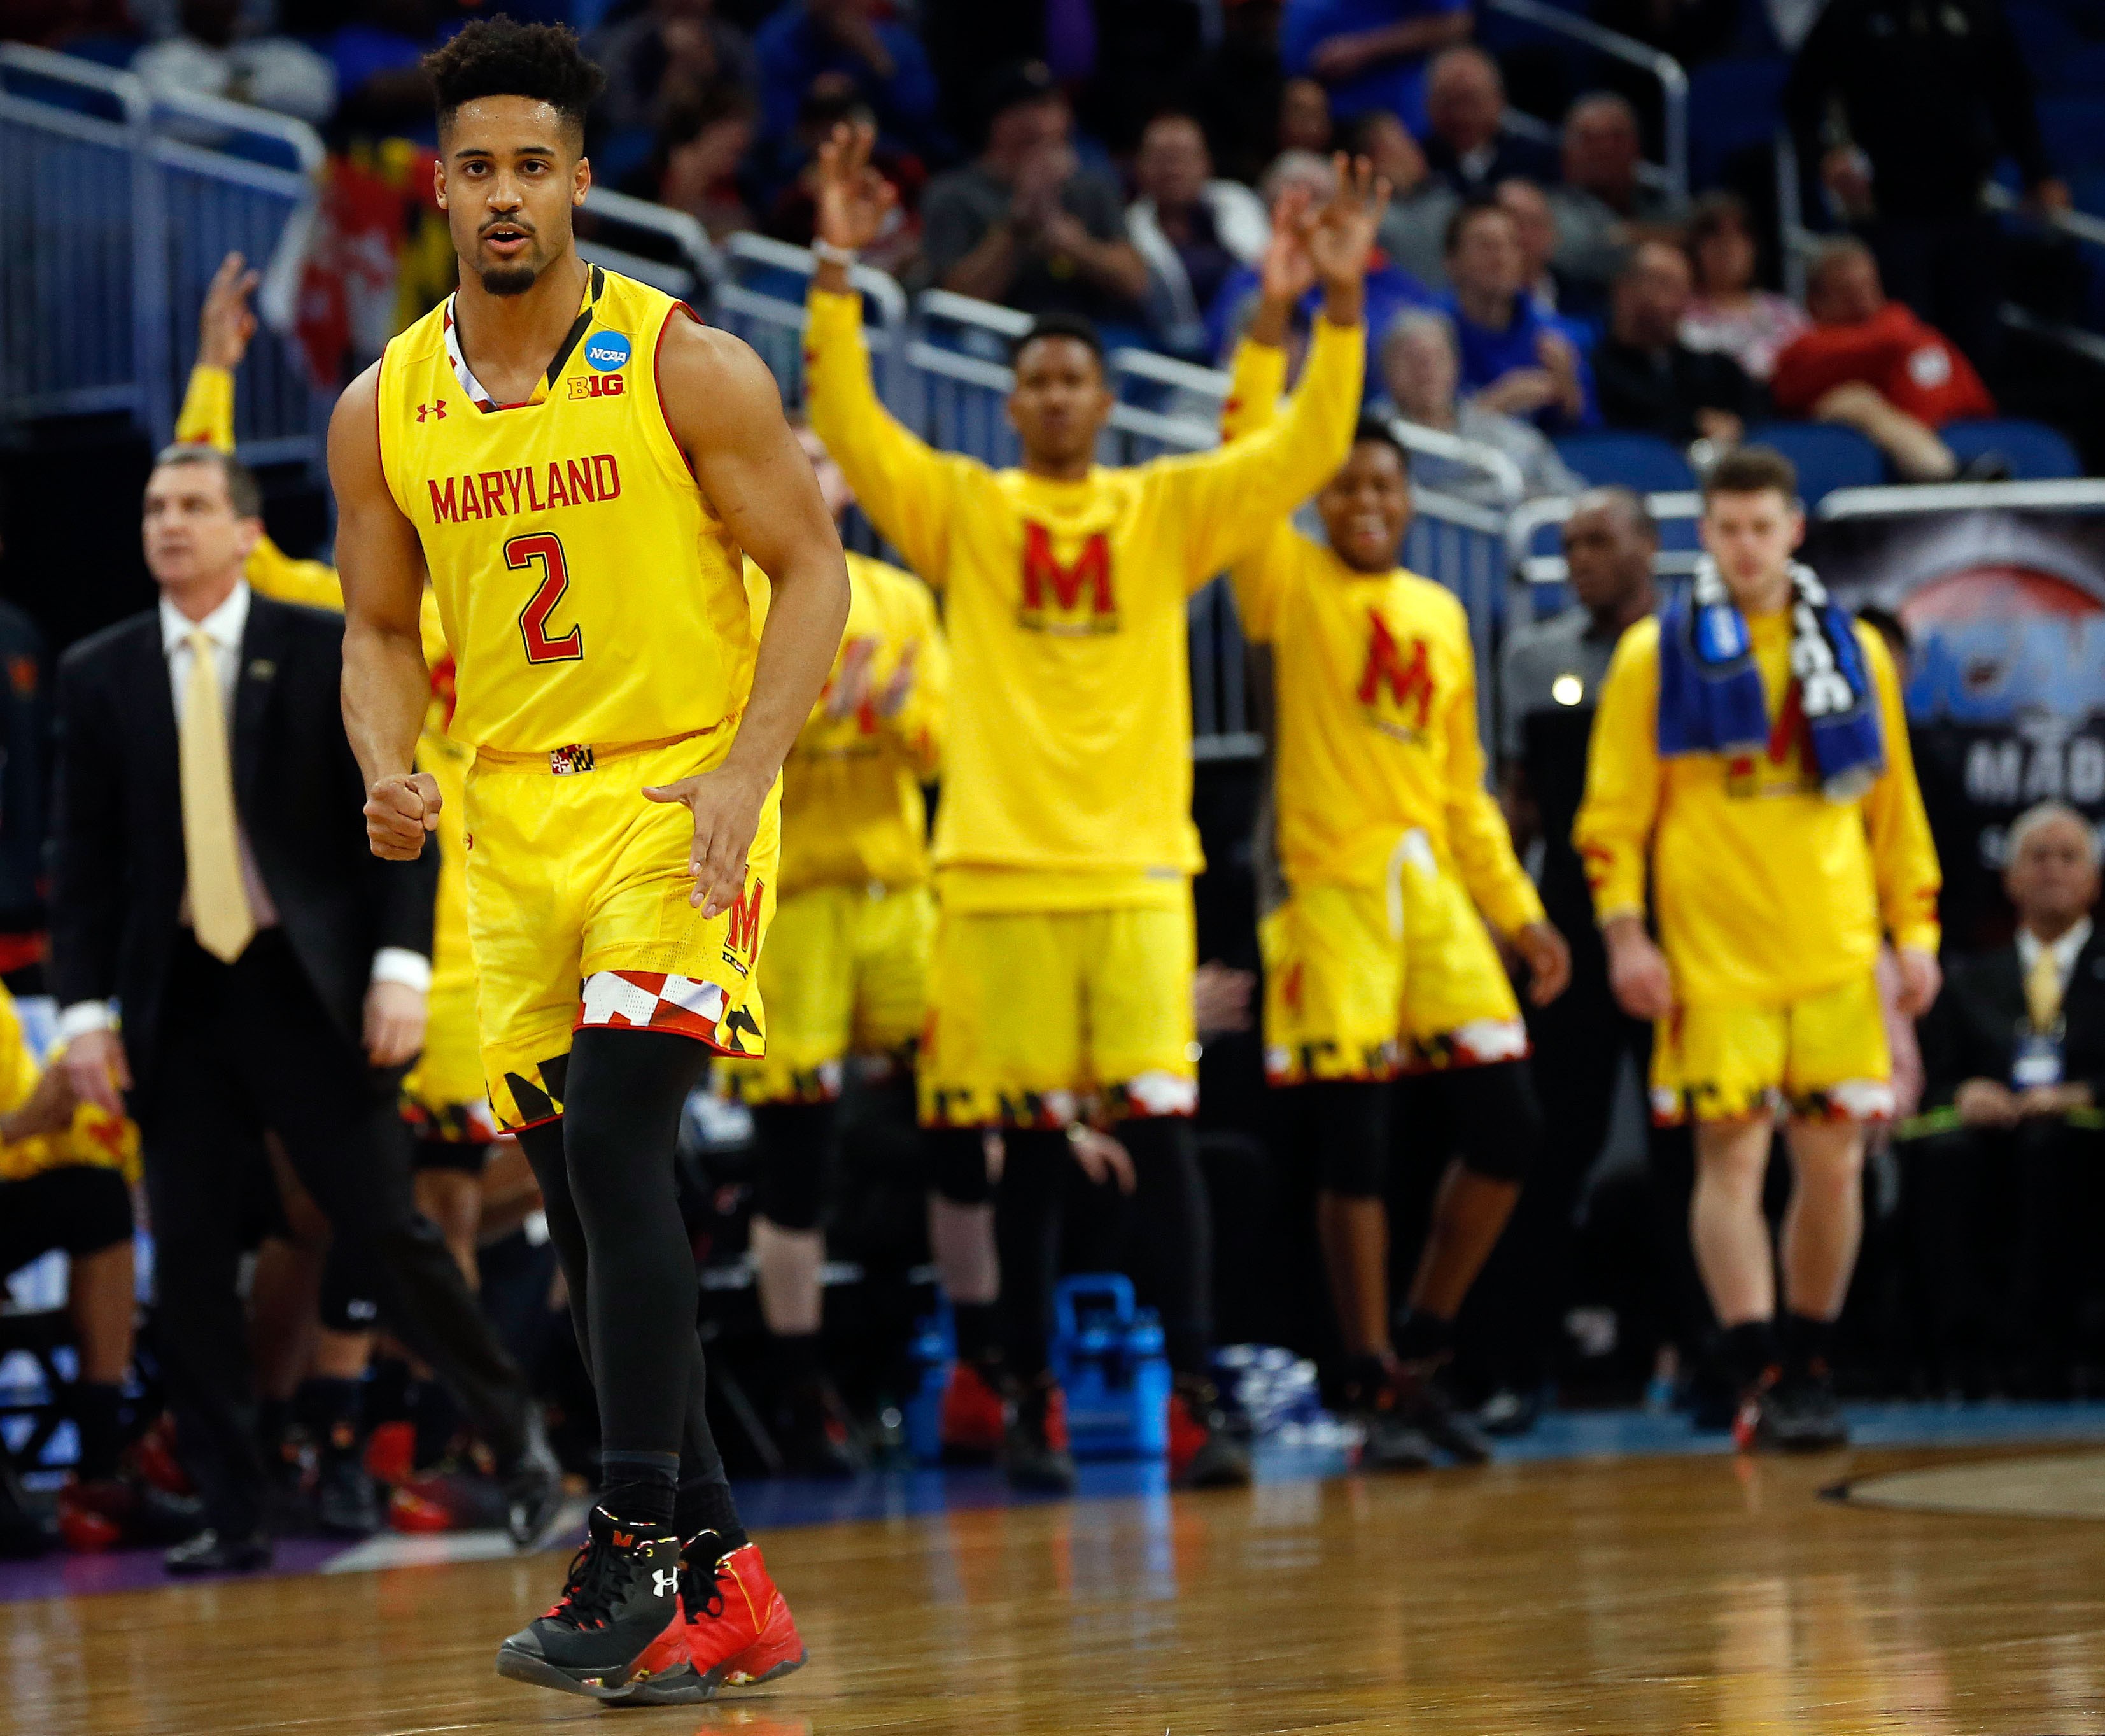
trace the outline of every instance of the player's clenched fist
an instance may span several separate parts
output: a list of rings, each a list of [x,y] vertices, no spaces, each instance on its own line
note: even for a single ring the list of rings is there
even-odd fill
[[[413,861],[422,853],[425,835],[436,828],[443,799],[435,778],[425,772],[404,772],[382,778],[370,785],[364,809],[370,847],[375,855],[385,860]]]

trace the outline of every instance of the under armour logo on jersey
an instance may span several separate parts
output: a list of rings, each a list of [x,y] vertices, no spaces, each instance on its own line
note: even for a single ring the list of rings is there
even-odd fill
[[[653,1572],[654,1595],[662,1598],[671,1595],[677,1588],[678,1575],[676,1570],[657,1569]]]
[[[417,420],[420,423],[425,423],[428,416],[432,420],[444,420],[447,414],[447,406],[445,400],[441,400],[430,404],[419,404],[416,408]]]

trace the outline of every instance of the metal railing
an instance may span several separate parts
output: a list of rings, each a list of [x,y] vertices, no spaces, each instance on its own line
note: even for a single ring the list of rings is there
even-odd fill
[[[1642,163],[1639,175],[1646,182],[1683,200],[1689,188],[1688,115],[1689,84],[1685,69],[1674,57],[1544,0],[1487,0],[1488,9],[1580,43],[1604,56],[1646,72],[1660,83],[1661,96],[1663,163]],[[1508,110],[1505,126],[1517,135],[1552,143],[1558,136],[1556,128],[1536,118]]]
[[[806,286],[816,266],[810,250],[744,231],[728,237],[718,255],[723,268],[713,287],[710,311],[717,322],[751,343],[775,374],[786,404],[802,404]],[[863,295],[866,316],[871,316],[869,339],[880,395],[898,410],[901,355],[909,312],[905,293],[889,275],[859,265],[851,271],[851,283]]]
[[[194,352],[196,309],[222,256],[235,248],[265,266],[265,311],[288,315],[324,153],[318,136],[300,123],[218,100],[151,90],[132,75],[19,44],[0,47],[0,154],[9,166],[0,182],[0,416],[17,423],[57,415],[128,413],[157,445],[172,432],[177,391]],[[235,425],[244,457],[257,464],[317,459],[327,411],[288,340],[267,326],[258,334],[237,388]]]

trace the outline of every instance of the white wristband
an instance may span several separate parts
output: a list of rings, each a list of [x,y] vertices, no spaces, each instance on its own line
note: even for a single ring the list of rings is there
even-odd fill
[[[815,239],[811,248],[811,254],[820,262],[834,264],[851,269],[858,262],[859,254],[856,249],[840,247],[823,239]]]

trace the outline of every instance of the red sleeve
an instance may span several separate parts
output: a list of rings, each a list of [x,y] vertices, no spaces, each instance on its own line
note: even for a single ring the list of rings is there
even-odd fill
[[[1808,414],[1817,400],[1836,386],[1859,381],[1877,384],[1887,341],[1875,321],[1846,326],[1816,326],[1799,336],[1779,353],[1769,386],[1772,400],[1779,409],[1794,414]]]

